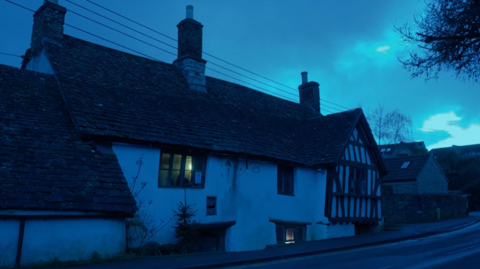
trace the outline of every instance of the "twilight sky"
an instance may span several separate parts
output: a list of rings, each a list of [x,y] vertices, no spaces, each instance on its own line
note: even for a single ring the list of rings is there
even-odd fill
[[[322,113],[327,114],[361,106],[367,115],[381,102],[387,110],[399,109],[412,117],[414,128],[413,138],[417,141],[424,141],[428,148],[445,147],[480,143],[480,84],[470,81],[455,80],[452,73],[444,72],[439,79],[425,82],[424,78],[411,79],[409,73],[401,67],[396,57],[406,57],[408,48],[393,30],[393,25],[399,25],[412,20],[413,14],[422,12],[425,1],[415,0],[364,0],[360,1],[342,0],[243,0],[239,1],[211,0],[161,0],[92,0],[95,2],[171,37],[177,38],[177,25],[185,16],[185,7],[189,4],[194,5],[194,19],[204,24],[203,41],[203,51],[236,65],[288,86],[284,87],[241,70],[204,54],[204,58],[207,62],[207,75],[242,84],[236,78],[257,86],[247,86],[298,102],[298,86],[301,82],[301,71],[309,72],[309,80],[320,83],[320,94],[322,101]],[[60,4],[67,8],[66,23],[138,51],[170,64],[177,57],[77,16],[72,12],[77,12],[176,54],[176,50],[91,13],[65,0],[59,0]],[[29,46],[34,13],[0,0],[0,53],[23,55]],[[176,47],[176,42],[119,17],[84,0],[71,1]],[[134,54],[126,49],[66,26],[66,34]],[[0,64],[20,67],[21,58],[0,54]],[[10,0],[35,10],[42,4],[43,0]],[[218,64],[237,72],[283,90],[273,88],[213,65]],[[220,71],[235,78],[227,77],[212,70]]]

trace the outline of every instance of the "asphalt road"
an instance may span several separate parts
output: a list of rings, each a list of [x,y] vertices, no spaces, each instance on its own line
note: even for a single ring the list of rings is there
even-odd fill
[[[412,269],[421,268],[441,269],[448,268],[480,268],[480,223],[461,230],[446,234],[442,234],[424,238],[397,243],[333,253],[301,257],[270,262],[225,268],[232,269],[254,268],[259,269],[301,269],[314,268],[329,269],[358,268],[381,269],[412,268]]]

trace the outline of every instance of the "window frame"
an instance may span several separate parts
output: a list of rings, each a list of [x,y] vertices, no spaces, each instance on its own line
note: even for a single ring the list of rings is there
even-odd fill
[[[209,216],[213,216],[217,215],[217,197],[215,196],[207,196],[206,199],[206,215]],[[209,199],[213,199],[213,206],[209,207]],[[213,213],[209,213],[209,209],[214,209],[214,211]]]
[[[294,176],[294,166],[280,165],[281,164],[277,165],[277,194],[285,195],[294,196],[294,189],[295,191],[294,184],[295,181]],[[286,171],[291,174],[291,190],[285,190],[285,178],[286,180],[285,173]]]
[[[368,172],[367,169],[363,168],[354,167],[350,167],[349,172],[349,181],[350,185],[349,192],[355,195],[366,195],[367,193],[367,186],[368,175],[367,177]]]
[[[196,189],[203,189],[205,184],[206,172],[207,155],[203,153],[194,153],[185,151],[167,150],[163,150],[160,152],[160,156],[157,183],[158,188],[174,188],[179,189],[183,188]],[[169,167],[168,169],[162,167],[162,157],[165,154],[170,154]],[[174,171],[180,171],[179,178],[180,182],[179,185],[173,185],[173,179],[172,172]],[[181,159],[180,168],[175,170],[173,164],[174,162],[174,155],[180,155]],[[167,180],[167,185],[160,185],[161,173],[163,171],[168,171]],[[185,169],[186,164],[187,156],[192,156],[192,169],[190,170]],[[185,171],[191,171],[190,184],[186,185],[184,182],[185,178]],[[195,173],[201,172],[201,184],[195,184]],[[195,169],[194,165],[197,158],[200,159],[202,169]]]
[[[275,226],[276,242],[278,244],[292,244],[306,241],[306,227],[305,225],[285,224],[276,224]],[[287,232],[289,229],[293,229],[293,239],[291,240],[287,240]],[[296,238],[299,233],[297,233],[297,229],[301,229],[301,238],[299,239]],[[279,240],[279,230],[281,233],[281,240]]]
[[[407,169],[409,166],[411,162],[412,161],[406,161],[402,164],[401,169]]]

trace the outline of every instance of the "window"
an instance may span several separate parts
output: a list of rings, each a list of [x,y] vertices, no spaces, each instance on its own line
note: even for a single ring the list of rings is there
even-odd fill
[[[381,148],[381,150],[380,150],[382,153],[385,152],[385,148]]]
[[[386,152],[390,152],[391,150],[391,148],[388,148],[387,147]]]
[[[216,215],[216,197],[207,197],[207,206],[206,215]]]
[[[276,232],[277,244],[288,244],[292,243],[305,241],[305,226],[285,225],[276,225]]]
[[[408,167],[410,163],[410,161],[407,161],[406,163],[405,161],[401,167],[401,169],[405,169],[408,168]]]
[[[277,188],[278,194],[294,195],[294,183],[293,172],[293,168],[292,166],[288,166],[278,165],[277,168]]]
[[[203,187],[205,175],[205,155],[197,155],[166,152],[162,152],[161,156],[158,183],[158,187],[176,187],[180,188],[189,187]]]
[[[349,193],[356,194],[362,194],[360,195],[366,194],[366,185],[367,171],[366,169],[350,167],[349,171],[349,175],[350,187]]]

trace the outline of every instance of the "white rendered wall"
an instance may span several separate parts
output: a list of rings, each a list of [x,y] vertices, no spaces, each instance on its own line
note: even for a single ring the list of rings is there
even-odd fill
[[[136,161],[142,156],[143,163],[138,180],[140,182],[147,182],[146,188],[142,191],[137,199],[143,199],[146,201],[152,201],[149,210],[159,224],[162,221],[166,222],[171,221],[151,239],[162,244],[172,243],[175,242],[173,225],[176,223],[173,219],[173,210],[178,208],[177,203],[186,201],[194,206],[198,210],[195,219],[201,223],[227,222],[236,220],[236,207],[232,198],[233,185],[233,163],[227,159],[218,158],[213,156],[208,156],[207,160],[206,169],[205,184],[204,188],[158,188],[158,176],[160,156],[160,149],[121,144],[115,144],[112,149],[116,154],[125,176],[130,187],[132,183],[132,178],[137,174],[138,168]],[[217,215],[211,216],[206,216],[206,196],[217,196]]]
[[[266,162],[254,161],[242,159],[211,155],[207,156],[205,184],[203,189],[181,188],[158,188],[158,176],[160,157],[160,149],[126,144],[114,144],[113,148],[127,180],[131,186],[133,177],[137,174],[138,168],[136,164],[137,160],[142,157],[143,164],[139,174],[139,182],[148,182],[147,187],[143,190],[138,198],[142,198],[146,201],[152,201],[149,209],[156,219],[166,221],[170,220],[173,216],[172,210],[177,209],[177,203],[186,199],[189,204],[193,204],[198,211],[194,219],[202,223],[212,223],[236,221],[236,225],[226,229],[225,247],[227,251],[238,251],[264,249],[267,245],[276,244],[275,223],[270,220],[278,221],[307,224],[306,240],[315,240],[330,238],[325,225],[316,223],[328,223],[328,219],[324,215],[326,179],[326,171],[299,167],[294,170],[294,196],[277,194],[277,164]],[[175,242],[173,226],[176,222],[173,220],[151,239],[161,244],[166,244]],[[217,196],[217,216],[206,216],[206,196]],[[351,227],[347,226],[344,233],[337,233],[340,237],[350,233]]]
[[[60,216],[56,218],[41,218],[29,219],[26,216],[21,258],[20,265],[26,266],[32,263],[45,262],[51,261],[56,258],[61,261],[87,259],[91,258],[91,254],[95,251],[103,256],[112,255],[124,252],[125,248],[125,218],[109,219],[88,217],[66,218]],[[0,266],[13,266],[15,261],[19,230],[20,221],[16,220],[2,220],[0,223],[1,234],[0,247]]]
[[[15,263],[15,259],[17,250],[18,236],[20,224],[20,220],[6,219],[0,219],[0,268],[7,267],[13,267]]]

